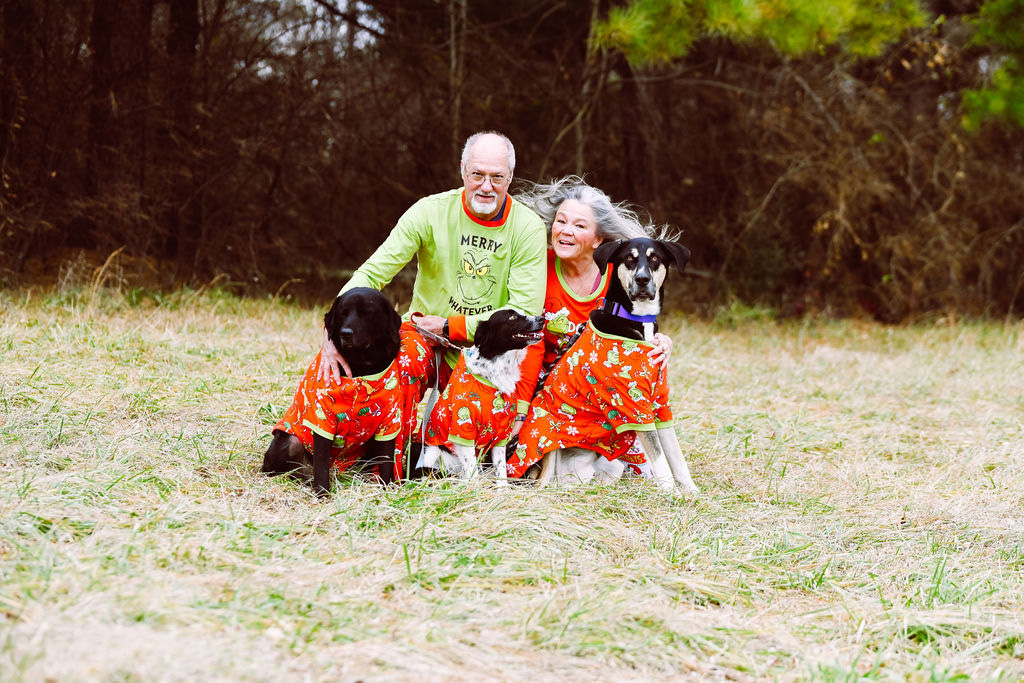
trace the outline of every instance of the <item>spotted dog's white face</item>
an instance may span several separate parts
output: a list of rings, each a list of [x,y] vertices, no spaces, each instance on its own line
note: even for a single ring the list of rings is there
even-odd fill
[[[616,269],[616,274],[623,289],[633,304],[633,315],[658,315],[661,309],[660,294],[661,288],[667,274],[667,266],[664,261],[664,256],[655,243],[641,247],[630,247],[622,257]]]

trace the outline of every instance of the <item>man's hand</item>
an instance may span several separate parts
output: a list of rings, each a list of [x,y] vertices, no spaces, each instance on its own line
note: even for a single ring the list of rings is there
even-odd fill
[[[411,316],[411,322],[428,332],[432,333],[439,336],[443,336],[443,329],[447,318],[434,315],[427,315],[415,316]]]
[[[346,377],[351,378],[352,374],[351,368],[331,341],[326,329],[324,327],[321,354],[321,364],[319,370],[318,377],[320,381],[327,385],[334,384],[340,384],[342,378],[338,367],[339,363],[344,372]]]
[[[654,348],[648,353],[648,357],[656,364],[660,364],[667,371],[673,343],[670,337],[659,332],[654,334]]]

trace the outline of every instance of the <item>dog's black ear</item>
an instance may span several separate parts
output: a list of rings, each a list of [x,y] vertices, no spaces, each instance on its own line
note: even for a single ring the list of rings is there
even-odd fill
[[[605,241],[595,249],[593,256],[594,260],[597,264],[603,273],[606,269],[608,263],[614,254],[622,243],[621,241]]]
[[[682,273],[686,265],[690,258],[691,254],[690,250],[680,243],[672,241],[663,241],[659,240],[658,244],[672,256],[680,273]]]
[[[477,346],[486,345],[491,334],[491,327],[488,320],[481,320],[478,324],[474,335],[473,344]]]
[[[387,339],[392,340],[399,339],[402,321],[401,317],[395,309],[386,298],[384,298],[385,318],[387,322]]]
[[[343,295],[339,295],[334,301],[331,307],[324,316],[324,324],[329,333],[339,327],[337,318],[338,318]]]

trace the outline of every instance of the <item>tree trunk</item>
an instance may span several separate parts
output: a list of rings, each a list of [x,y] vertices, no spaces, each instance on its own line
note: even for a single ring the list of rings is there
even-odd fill
[[[455,159],[459,158],[462,140],[461,121],[461,102],[464,77],[464,53],[467,18],[467,0],[450,0],[449,7],[450,35],[450,68],[451,130],[451,138],[452,154]]]
[[[95,0],[91,33],[91,44],[93,60],[89,131],[89,186],[97,211],[92,245],[109,248],[128,243],[142,233],[139,228],[144,212],[140,203],[146,191],[147,137],[150,23],[152,14],[152,0]]]
[[[176,275],[186,272],[191,276],[201,255],[203,224],[201,190],[203,183],[196,153],[199,142],[196,132],[195,108],[196,98],[195,76],[196,59],[200,28],[198,0],[169,0],[169,29],[166,45],[168,60],[168,76],[165,89],[166,124],[163,131],[169,144],[160,146],[168,153],[167,170],[168,185],[165,189],[167,205],[167,230],[176,244]]]
[[[26,70],[19,68],[21,61],[32,58],[28,43],[30,36],[29,27],[33,17],[33,3],[29,0],[9,0],[0,5],[0,23],[3,27],[0,41],[0,172],[6,172],[6,161],[17,130],[22,125],[23,105],[26,95],[21,74]]]

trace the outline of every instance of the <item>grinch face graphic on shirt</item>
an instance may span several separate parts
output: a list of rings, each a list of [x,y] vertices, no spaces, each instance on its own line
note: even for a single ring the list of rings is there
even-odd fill
[[[478,250],[467,250],[462,256],[459,270],[456,275],[457,281],[457,291],[463,302],[468,305],[475,305],[488,300],[498,281],[491,273],[490,253]]]

